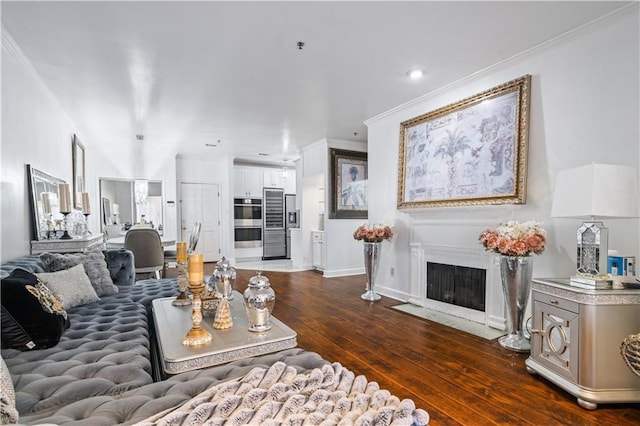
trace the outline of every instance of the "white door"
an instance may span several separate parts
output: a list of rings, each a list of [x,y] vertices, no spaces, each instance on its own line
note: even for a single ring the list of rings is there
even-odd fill
[[[200,237],[196,249],[196,253],[203,253],[204,262],[212,262],[220,260],[220,241],[221,233],[220,216],[219,185],[213,184],[181,183],[181,241],[188,242],[191,230],[195,222],[202,222]]]

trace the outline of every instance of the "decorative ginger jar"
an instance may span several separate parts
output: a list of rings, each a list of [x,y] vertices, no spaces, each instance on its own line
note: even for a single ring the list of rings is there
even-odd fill
[[[215,291],[220,294],[226,299],[230,300],[234,297],[232,293],[235,287],[236,273],[235,269],[231,266],[228,260],[223,256],[221,260],[217,262],[215,270],[212,277]]]
[[[249,331],[258,332],[262,332],[270,330],[272,326],[270,319],[275,302],[275,292],[271,287],[268,278],[261,275],[260,270],[256,275],[250,278],[247,288],[244,293],[244,304],[249,322]]]

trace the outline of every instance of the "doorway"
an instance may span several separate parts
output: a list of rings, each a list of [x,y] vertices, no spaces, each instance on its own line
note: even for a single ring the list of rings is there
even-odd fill
[[[188,241],[191,230],[195,222],[202,222],[200,237],[195,252],[202,253],[205,262],[214,262],[220,260],[221,233],[220,214],[220,205],[219,184],[184,183],[180,183],[180,187],[181,227],[180,231],[181,241]]]

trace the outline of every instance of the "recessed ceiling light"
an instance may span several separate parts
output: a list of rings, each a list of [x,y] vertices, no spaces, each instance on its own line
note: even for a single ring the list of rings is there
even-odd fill
[[[412,79],[419,79],[423,77],[424,75],[424,70],[420,69],[412,69],[406,72],[407,76]]]

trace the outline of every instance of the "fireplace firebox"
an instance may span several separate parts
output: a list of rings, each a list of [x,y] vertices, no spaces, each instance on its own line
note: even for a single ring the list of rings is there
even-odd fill
[[[427,299],[433,300],[483,312],[485,311],[486,288],[486,270],[477,268],[453,265],[431,262],[427,262],[426,274],[427,282]]]

